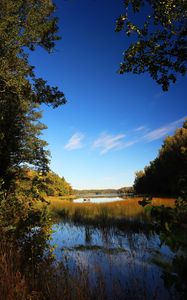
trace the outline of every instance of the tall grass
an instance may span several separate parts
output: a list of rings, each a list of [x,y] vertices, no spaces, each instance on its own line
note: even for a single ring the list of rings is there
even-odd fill
[[[105,275],[99,265],[95,264],[94,268],[90,271],[94,274],[94,281],[89,280],[91,279],[89,271],[81,266],[81,264],[77,265],[73,272],[71,271],[66,263],[61,263],[57,265],[49,265],[44,262],[34,267],[36,271],[35,276],[32,277],[26,266],[25,272],[22,264],[22,260],[19,249],[9,242],[3,243],[1,240],[0,245],[0,299],[3,300],[77,300],[93,300],[98,299],[102,300],[111,299],[134,299],[133,296],[136,295],[136,299],[145,299],[141,290],[138,284],[136,286],[136,290],[134,290],[134,286],[135,280],[133,284],[133,289],[126,287],[121,283],[114,280],[110,289],[110,296],[108,292],[108,287],[104,279]]]
[[[57,264],[48,265],[44,259],[43,263],[35,266],[35,276],[31,276],[32,272],[28,272],[27,265],[24,270],[22,263],[22,259],[19,248],[15,247],[10,242],[2,243],[1,240],[0,245],[0,298],[2,300],[83,300],[100,300],[121,299],[131,300],[129,299],[144,300],[149,299],[148,294],[148,283],[144,283],[147,273],[146,264],[142,276],[142,280],[138,279],[133,263],[133,256],[129,258],[129,265],[132,271],[128,274],[131,276],[131,280],[128,279],[122,282],[114,279],[109,287],[106,282],[104,271],[98,263],[95,263],[92,269],[87,269],[81,266],[81,263],[76,266],[73,271],[68,268],[68,263],[64,262]],[[160,300],[155,296],[157,292],[153,290],[153,298],[150,299]],[[94,276],[94,281],[93,279],[92,272]]]
[[[6,242],[1,240],[0,245],[0,299],[3,300],[16,300],[35,299],[39,299],[35,296],[37,295],[34,291],[30,293],[29,289],[28,288],[28,284],[24,274],[23,275],[21,271],[20,260],[20,254],[18,250],[13,247],[13,244],[7,241]]]
[[[148,299],[147,290],[147,286],[143,287],[135,273],[133,279],[129,287],[125,282],[118,282],[114,280],[112,283],[110,295],[107,292],[108,287],[105,281],[105,275],[100,265],[96,263],[92,271],[81,267],[81,264],[77,264],[73,272],[69,269],[68,262],[64,261],[60,263],[52,264],[47,263],[47,259],[42,260],[41,262],[33,266],[35,260],[27,262],[23,260],[21,248],[10,240],[1,238],[0,243],[0,300],[87,300],[98,299],[102,300],[111,299]],[[89,222],[106,226],[115,222],[123,223],[126,217],[131,218],[143,216],[144,212],[143,208],[138,204],[139,198],[110,203],[95,204],[93,203],[76,203],[56,198],[50,198],[51,203],[50,206],[53,216],[59,216],[72,221],[76,223]],[[152,204],[157,205],[164,204],[168,206],[174,205],[174,200],[168,199],[154,199]],[[90,281],[90,272],[94,273],[94,282]],[[128,263],[133,262],[133,255]],[[155,295],[153,299],[159,299]],[[146,271],[142,278],[146,275]],[[31,267],[34,269],[29,269]]]
[[[142,198],[131,198],[123,201],[119,201],[107,203],[78,203],[53,197],[49,197],[50,205],[50,209],[54,217],[57,216],[65,220],[69,220],[77,223],[81,223],[85,224],[90,223],[103,224],[122,224],[126,219],[134,221],[137,219],[140,220],[144,220],[148,217],[146,213],[144,208],[139,205],[138,202]],[[174,206],[175,199],[153,198],[152,204],[157,206],[161,205],[170,206],[170,207]]]

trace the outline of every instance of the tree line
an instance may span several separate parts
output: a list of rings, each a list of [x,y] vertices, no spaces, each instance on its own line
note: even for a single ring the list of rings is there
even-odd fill
[[[176,130],[173,136],[169,136],[165,139],[157,157],[146,166],[143,171],[138,171],[135,178],[134,187],[135,191],[139,194],[158,195],[174,196],[178,196],[182,194],[187,194],[187,118],[183,125],[183,127]]]
[[[109,194],[112,195],[112,194],[114,195],[118,194],[131,193],[133,192],[133,187],[123,187],[119,189],[110,189],[112,188],[104,189],[92,189],[78,190],[74,189],[73,191],[75,195],[83,196],[88,195],[92,196],[103,195]]]

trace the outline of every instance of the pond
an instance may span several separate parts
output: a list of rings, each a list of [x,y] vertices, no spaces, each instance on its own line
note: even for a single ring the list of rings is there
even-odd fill
[[[72,201],[75,203],[83,203],[87,202],[94,203],[108,203],[118,201],[122,200],[121,201],[125,200],[123,199],[125,198],[117,197],[93,197],[89,198],[85,197],[87,198],[79,198]]]
[[[168,291],[162,278],[163,272],[162,265],[169,264],[172,260],[175,254],[165,245],[161,243],[159,237],[146,223],[140,226],[139,222],[132,226],[131,225],[120,228],[114,225],[104,226],[78,224],[62,220],[53,225],[53,231],[51,245],[56,245],[55,252],[57,262],[64,262],[70,272],[75,273],[77,269],[86,275],[91,285],[96,286],[99,280],[106,293],[106,299],[178,299],[171,297],[171,291]],[[105,198],[95,198],[94,201],[105,201]],[[129,222],[134,222],[130,217]],[[109,202],[113,199],[107,198]],[[75,201],[81,201],[80,198]]]

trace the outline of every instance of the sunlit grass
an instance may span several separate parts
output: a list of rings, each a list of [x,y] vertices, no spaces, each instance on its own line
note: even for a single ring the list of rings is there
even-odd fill
[[[139,197],[135,198],[130,198],[125,200],[112,202],[108,203],[75,203],[72,201],[62,200],[57,197],[49,197],[48,199],[50,202],[50,209],[53,215],[59,216],[63,218],[69,219],[75,221],[92,221],[96,220],[101,222],[105,220],[120,220],[124,218],[133,218],[141,216],[145,216],[145,209],[137,203],[138,201],[143,199]],[[174,205],[175,199],[161,198],[153,198],[152,204],[157,206],[162,205],[173,207]]]

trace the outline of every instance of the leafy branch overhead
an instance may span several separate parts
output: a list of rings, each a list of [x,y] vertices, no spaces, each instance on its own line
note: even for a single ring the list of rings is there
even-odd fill
[[[26,92],[28,93],[33,92],[32,80],[35,82],[36,87],[38,87],[40,82],[39,92],[40,90],[39,96],[41,97],[41,92],[47,92],[48,100],[39,98],[38,96],[38,102],[51,103],[55,107],[66,102],[65,98],[63,93],[59,91],[57,87],[51,88],[47,85],[45,81],[42,81],[35,78],[34,67],[30,65],[29,60],[28,49],[32,51],[38,46],[40,46],[50,53],[55,47],[55,42],[61,38],[57,34],[58,28],[57,23],[57,19],[53,14],[55,10],[55,7],[51,0],[26,0],[28,1],[20,0],[15,1],[11,0],[2,0],[0,10],[0,66],[1,64],[0,73],[0,92],[11,87],[14,92],[20,95]]]
[[[187,64],[187,41],[186,37],[187,31],[187,2],[183,0],[124,0],[124,13],[116,20],[116,32],[124,31],[127,36],[132,38],[133,40],[129,48],[124,51],[124,60],[120,65],[119,73],[122,74],[129,72],[136,74],[147,73],[159,84],[161,85],[164,92],[168,90],[170,83],[175,83],[178,75],[185,75]]]

